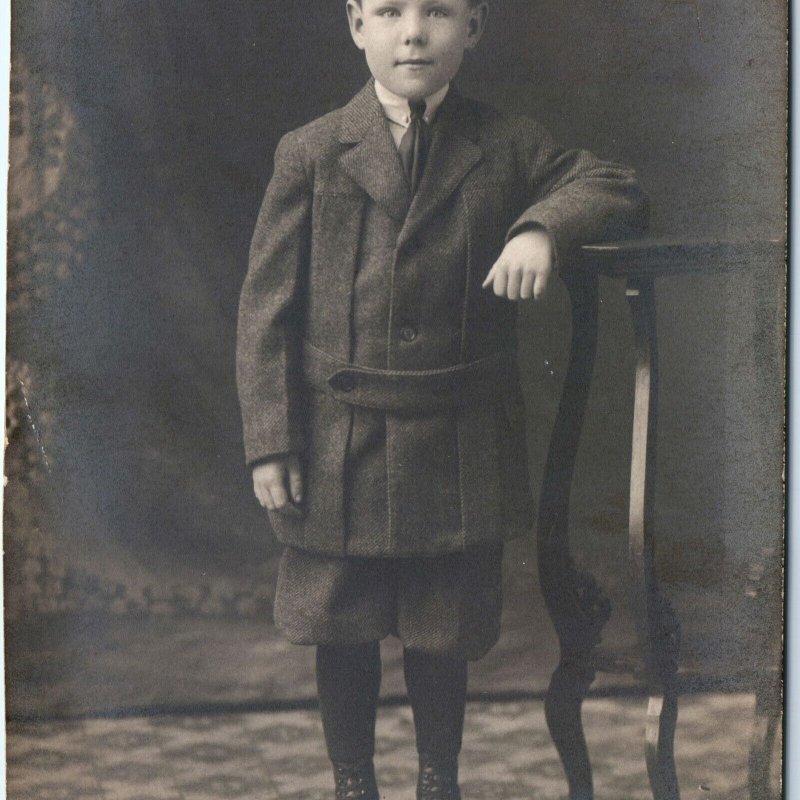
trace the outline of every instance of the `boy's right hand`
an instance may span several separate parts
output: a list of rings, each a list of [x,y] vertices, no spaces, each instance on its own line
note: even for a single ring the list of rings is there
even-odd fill
[[[302,502],[303,494],[303,485],[302,474],[298,455],[290,454],[258,465],[253,468],[253,482],[255,494],[260,504],[269,510],[284,513],[298,513],[297,505]]]

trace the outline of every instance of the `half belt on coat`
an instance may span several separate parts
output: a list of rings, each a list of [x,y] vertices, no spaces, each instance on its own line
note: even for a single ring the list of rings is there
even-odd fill
[[[338,359],[307,341],[303,350],[303,375],[306,385],[315,390],[326,393],[347,404],[399,413],[422,413],[460,405],[470,404],[502,391],[513,374],[516,357],[513,351],[501,351],[482,358],[441,368],[421,370],[386,370],[360,366]]]

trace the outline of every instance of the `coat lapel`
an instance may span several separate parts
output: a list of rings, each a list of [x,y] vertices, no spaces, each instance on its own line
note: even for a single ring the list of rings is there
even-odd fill
[[[475,141],[477,135],[474,117],[465,106],[459,94],[452,87],[440,108],[433,126],[433,136],[427,161],[420,185],[411,203],[405,223],[400,235],[398,245],[410,239],[421,226],[453,193],[466,175],[482,158],[482,151]]]
[[[341,142],[355,145],[340,157],[340,166],[363,190],[393,218],[404,223],[399,244],[410,238],[419,228],[452,194],[468,172],[482,159],[482,151],[474,141],[477,137],[475,121],[459,94],[452,87],[437,113],[430,150],[420,185],[413,199],[387,122],[374,90],[374,81],[370,80],[344,109],[339,135]]]
[[[371,80],[344,109],[339,135],[341,142],[355,145],[341,156],[339,162],[342,169],[379,205],[385,209],[390,216],[401,222],[406,218],[411,200],[409,187],[388,124],[375,94],[373,81]]]

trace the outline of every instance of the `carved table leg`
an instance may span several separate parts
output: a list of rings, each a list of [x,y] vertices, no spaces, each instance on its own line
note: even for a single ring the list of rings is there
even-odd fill
[[[629,517],[629,558],[632,605],[640,647],[644,656],[650,691],[646,730],[646,760],[650,782],[655,800],[677,800],[679,794],[673,747],[677,716],[677,665],[680,642],[680,628],[669,602],[660,592],[655,573],[653,533],[653,514],[658,381],[655,300],[652,278],[630,279],[626,291],[633,319],[636,343],[636,364]]]
[[[566,281],[572,303],[572,336],[570,360],[549,449],[541,495],[537,531],[539,574],[542,592],[560,642],[560,662],[551,679],[545,702],[546,720],[567,776],[571,800],[590,800],[593,796],[591,768],[581,721],[582,702],[595,676],[592,654],[600,639],[600,631],[610,615],[610,605],[591,575],[576,570],[570,554],[568,534],[568,510],[570,490],[584,413],[593,370],[597,333],[597,275],[584,275]]]

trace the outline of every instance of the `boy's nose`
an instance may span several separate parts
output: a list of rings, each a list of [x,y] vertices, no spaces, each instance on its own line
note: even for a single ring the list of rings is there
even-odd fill
[[[426,37],[424,25],[421,20],[412,14],[407,21],[404,40],[407,45],[419,45],[425,42]]]
[[[425,42],[425,35],[421,32],[411,34],[407,34],[405,38],[405,44],[410,45],[423,45]]]

